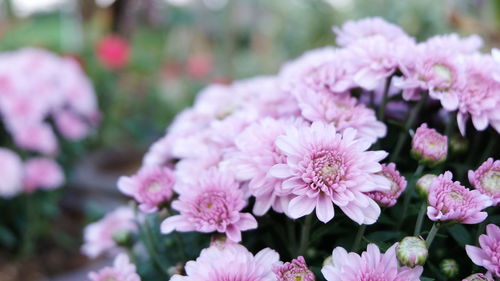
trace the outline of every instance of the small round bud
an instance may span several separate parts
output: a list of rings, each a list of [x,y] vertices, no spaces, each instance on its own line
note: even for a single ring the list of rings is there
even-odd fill
[[[414,136],[413,135],[411,154],[416,159],[421,163],[432,167],[437,165],[445,161],[447,156],[448,144],[448,140],[446,136],[440,134],[434,129],[430,128],[424,123],[417,129]]]
[[[323,267],[328,265],[332,265],[333,264],[333,260],[331,255],[327,257],[323,262]]]
[[[129,247],[133,245],[133,239],[132,234],[130,231],[126,230],[122,230],[115,232],[112,236],[113,241],[119,246],[128,248]]]
[[[449,278],[453,278],[456,277],[459,271],[459,267],[457,262],[453,259],[443,259],[439,265],[441,273],[445,275],[445,276]]]
[[[396,249],[397,253],[397,257],[400,264],[411,267],[415,267],[417,265],[423,265],[428,257],[428,251],[426,242],[422,239],[418,237],[409,236],[411,237],[405,237],[398,245]]]
[[[432,174],[426,174],[421,177],[420,177],[416,183],[416,189],[419,195],[425,200],[427,200],[427,197],[429,192],[429,188],[432,182],[437,176]]]
[[[475,273],[477,274],[473,274],[463,279],[462,281],[494,281],[493,279],[485,275],[480,273]]]
[[[467,139],[460,137],[452,137],[450,140],[450,149],[453,154],[461,154],[467,151],[469,146],[469,143]]]

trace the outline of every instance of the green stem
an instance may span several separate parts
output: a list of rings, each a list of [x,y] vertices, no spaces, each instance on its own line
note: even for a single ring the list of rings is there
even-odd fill
[[[361,242],[362,239],[366,230],[367,225],[360,225],[357,232],[354,243],[352,248],[352,252],[357,252],[360,246]]]
[[[184,250],[184,243],[183,243],[181,235],[178,232],[174,232],[175,238],[178,245],[178,246],[183,262],[186,261],[187,261],[187,256]]]
[[[165,275],[168,279],[170,276],[167,269],[167,268],[161,261],[160,257],[156,251],[155,246],[155,244],[152,231],[151,232],[151,227],[148,221],[148,220],[147,216],[144,220],[144,225],[143,229],[145,236],[145,240],[144,242],[147,250],[150,256],[153,260],[153,261],[161,273]]]
[[[301,235],[299,247],[297,252],[297,256],[301,255],[305,255],[305,251],[307,250],[309,242],[309,238],[311,225],[313,215],[311,214],[307,216],[306,216],[304,224],[301,233]]]
[[[420,99],[411,111],[403,130],[400,134],[398,138],[398,140],[393,151],[391,155],[390,162],[395,162],[398,158],[401,151],[405,143],[408,136],[408,131],[411,127],[412,128],[421,109],[425,103],[427,99],[427,95],[425,92]]]
[[[288,238],[288,242],[291,247],[288,247],[292,249],[291,251],[288,251],[293,255],[297,249],[297,244],[295,230],[295,226],[292,220],[287,219],[286,222]]]
[[[398,229],[400,228],[406,216],[409,204],[415,190],[415,186],[416,182],[418,179],[422,174],[424,170],[425,165],[419,165],[411,179],[410,183],[409,183],[404,195],[403,209],[402,214],[398,223]]]
[[[440,224],[435,222],[432,227],[426,239],[426,244],[429,249],[436,235],[439,230]]]
[[[383,121],[385,113],[386,106],[388,101],[388,96],[391,83],[392,79],[392,76],[391,76],[387,78],[386,81],[383,94],[383,98],[381,102],[380,106],[377,113],[377,117],[379,121]]]
[[[419,236],[421,231],[423,220],[427,209],[427,205],[424,201],[421,206],[419,211],[413,235],[415,236]]]
[[[26,223],[23,235],[21,248],[19,253],[20,257],[24,259],[29,256],[32,252],[34,248],[34,238],[36,234],[37,222],[37,213],[34,206],[35,202],[34,194],[26,194],[25,197],[26,218]]]

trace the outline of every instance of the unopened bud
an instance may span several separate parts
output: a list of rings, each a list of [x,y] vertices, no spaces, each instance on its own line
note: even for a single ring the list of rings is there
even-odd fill
[[[133,239],[132,234],[130,231],[126,230],[121,230],[116,232],[112,235],[112,237],[113,241],[119,246],[128,248],[128,247],[132,246],[133,242]]]
[[[432,182],[437,176],[432,174],[426,174],[421,177],[420,177],[416,183],[416,189],[418,193],[423,199],[427,201],[428,194],[429,192],[429,188]]]
[[[412,148],[411,152],[412,156],[416,159],[421,163],[432,167],[437,165],[445,161],[447,156],[448,144],[448,140],[446,136],[440,134],[434,129],[430,128],[424,123],[417,129],[413,137],[412,142]]]
[[[456,277],[459,271],[459,267],[457,262],[453,259],[445,259],[441,261],[440,265],[440,269],[441,273],[442,273],[449,278],[453,278]]]
[[[397,257],[400,264],[411,267],[415,267],[417,265],[423,265],[428,257],[428,251],[426,242],[422,239],[418,237],[409,236],[411,237],[405,237],[398,245],[396,250],[397,252]]]

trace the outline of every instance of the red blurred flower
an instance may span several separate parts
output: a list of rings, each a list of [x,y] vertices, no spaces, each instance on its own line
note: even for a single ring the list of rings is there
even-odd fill
[[[97,49],[97,55],[99,60],[103,66],[110,70],[114,70],[119,69],[125,66],[129,59],[130,53],[130,47],[128,42],[123,38],[119,36],[115,35],[108,35],[101,40],[98,44]]]
[[[186,65],[186,70],[188,75],[195,78],[202,78],[206,76],[213,68],[213,60],[211,54],[199,53],[197,54],[191,55],[188,59]]]

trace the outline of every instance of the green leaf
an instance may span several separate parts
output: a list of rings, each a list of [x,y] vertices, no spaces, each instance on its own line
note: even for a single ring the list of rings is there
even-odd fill
[[[471,236],[467,229],[462,225],[460,224],[455,224],[447,229],[449,234],[450,234],[459,245],[463,247],[468,244],[472,244],[471,241]]]

